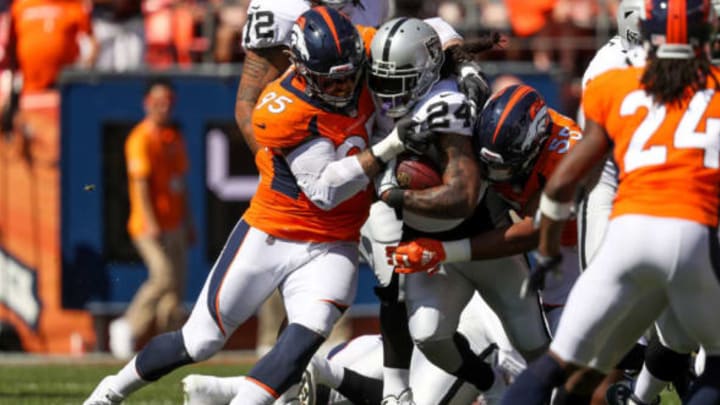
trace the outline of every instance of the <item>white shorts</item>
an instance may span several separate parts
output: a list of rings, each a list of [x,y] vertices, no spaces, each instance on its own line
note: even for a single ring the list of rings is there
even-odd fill
[[[280,289],[289,323],[297,323],[327,337],[336,321],[345,309],[353,303],[357,286],[357,244],[352,242],[340,242],[318,243],[293,241],[276,238],[247,224],[241,219],[230,235],[226,244],[207,279],[189,319],[183,328],[183,333],[190,356],[196,350],[203,352],[203,345],[216,344],[218,340],[226,340],[236,328],[253,315],[276,288]]]
[[[720,306],[720,269],[716,269],[718,254],[717,230],[688,220],[638,215],[624,215],[611,221],[603,244],[587,270],[581,275],[571,293],[551,349],[566,361],[589,366],[604,372],[609,372],[649,325],[666,310],[671,314],[676,325],[663,331],[665,341],[676,339],[671,334],[678,329],[700,344],[712,355],[720,354],[720,324],[717,320],[717,310]]]
[[[499,259],[445,264],[440,271],[433,275],[423,273],[409,274],[406,279],[406,290],[411,334],[416,341],[445,339],[451,339],[457,329],[461,313],[476,291],[498,316],[512,344],[518,351],[525,353],[536,350],[548,344],[549,340],[538,297],[534,294],[524,298],[520,297],[521,286],[528,273],[526,260],[521,254]]]

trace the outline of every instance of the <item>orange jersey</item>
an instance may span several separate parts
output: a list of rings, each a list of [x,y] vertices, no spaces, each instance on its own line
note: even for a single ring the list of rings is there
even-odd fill
[[[718,224],[718,214],[720,187],[720,97],[714,89],[717,85],[713,77],[708,78],[707,89],[688,96],[680,105],[657,105],[642,88],[640,81],[644,68],[629,68],[608,71],[592,81],[584,92],[583,107],[586,118],[604,127],[613,146],[613,157],[619,171],[619,185],[613,207],[612,217],[628,214],[639,214],[686,219],[714,227]],[[720,69],[713,67],[715,78],[720,74]]]
[[[261,95],[252,117],[254,134],[257,141],[263,147],[256,155],[256,164],[260,173],[260,182],[257,190],[244,217],[250,225],[278,237],[291,240],[325,242],[330,241],[358,241],[360,228],[367,218],[373,194],[371,185],[331,210],[325,211],[313,204],[301,191],[281,151],[293,148],[314,136],[321,136],[329,139],[334,143],[339,158],[357,153],[367,148],[369,144],[367,126],[374,112],[373,102],[367,89],[362,89],[357,113],[354,117],[325,110],[314,100],[305,94],[303,83],[291,70],[288,74],[267,86]]]
[[[547,109],[550,117],[550,137],[546,140],[542,150],[525,184],[519,185],[504,183],[494,185],[494,189],[523,216],[533,216],[535,212],[527,212],[529,203],[538,197],[547,181],[550,177],[561,160],[567,153],[582,137],[581,128],[571,119],[551,109]],[[567,223],[563,232],[562,244],[566,246],[574,246],[577,242],[577,230],[576,223],[573,219]]]
[[[152,207],[161,230],[171,230],[177,228],[182,223],[186,216],[184,195],[185,191],[184,176],[188,169],[188,160],[185,145],[180,133],[172,128],[157,129],[150,121],[142,121],[133,130],[126,140],[125,149],[129,185],[130,213],[128,223],[128,232],[133,237],[139,236],[144,232],[147,221],[140,208],[140,198],[136,189],[133,185],[133,179],[147,179],[149,183]]]
[[[17,41],[17,57],[20,69],[23,75],[23,92],[48,89],[54,84],[62,68],[75,62],[79,56],[78,34],[83,33],[88,34],[92,33],[89,11],[84,2],[77,0],[18,0],[13,3],[11,10],[13,30],[12,35]]]

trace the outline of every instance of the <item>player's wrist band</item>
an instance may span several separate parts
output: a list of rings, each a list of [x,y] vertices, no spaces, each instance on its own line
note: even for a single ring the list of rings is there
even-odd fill
[[[402,208],[404,203],[404,196],[405,190],[398,188],[393,188],[387,191],[387,197],[385,201],[390,207],[395,208]]]
[[[572,214],[572,202],[560,202],[547,197],[544,192],[541,196],[539,204],[539,211],[548,218],[558,221],[567,220]]]
[[[551,256],[547,256],[543,254],[538,251],[534,251],[532,254],[533,260],[535,261],[536,265],[545,268],[553,267],[557,265],[562,261],[563,257],[561,253]]]
[[[471,244],[469,238],[465,238],[460,240],[442,242],[446,257],[444,262],[466,262],[471,260]]]

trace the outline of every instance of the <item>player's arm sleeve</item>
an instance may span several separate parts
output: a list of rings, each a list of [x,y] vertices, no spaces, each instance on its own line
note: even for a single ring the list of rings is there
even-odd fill
[[[291,33],[294,22],[300,15],[310,8],[304,1],[251,0],[247,12],[247,19],[242,31],[243,40],[242,45],[244,49],[254,50],[284,45],[289,46]]]
[[[317,206],[324,210],[331,210],[367,187],[369,180],[355,155],[337,159],[335,147],[328,138],[316,137],[299,145],[286,155],[291,171],[295,177],[298,185],[306,196]]]
[[[581,103],[584,116],[586,121],[591,120],[601,125],[605,122],[609,111],[608,101],[606,95],[612,88],[612,83],[608,83],[605,79],[607,76],[603,74],[591,80],[585,90],[583,91]],[[609,85],[611,87],[604,88]]]
[[[458,42],[462,42],[464,40],[462,36],[455,30],[451,24],[439,17],[434,17],[423,20],[434,29],[438,35],[443,48],[444,50],[447,46]]]

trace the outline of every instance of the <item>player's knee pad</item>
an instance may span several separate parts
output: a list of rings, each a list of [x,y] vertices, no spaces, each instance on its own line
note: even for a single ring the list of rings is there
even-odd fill
[[[261,382],[279,393],[284,392],[292,385],[300,381],[303,372],[313,355],[325,340],[324,336],[299,324],[291,323],[282,333],[271,351],[258,361],[247,375]]]
[[[288,320],[289,324],[295,324],[300,325],[326,338],[331,332],[335,324],[342,315],[347,310],[347,306],[328,301],[314,300],[311,301],[305,300],[305,302],[313,302],[310,304],[305,304],[303,312],[297,312],[293,311]]]
[[[162,334],[154,337],[138,355],[135,361],[138,373],[143,380],[148,381],[154,381],[174,370],[179,367],[193,362],[193,358],[188,354],[181,331],[175,331]]]
[[[652,375],[661,380],[666,381],[672,381],[682,373],[688,372],[690,353],[678,353],[662,345],[658,339],[651,339],[645,353],[645,363],[648,370]]]
[[[200,329],[196,328],[190,328],[184,327],[182,330],[183,337],[187,351],[194,361],[202,361],[211,357],[223,348],[227,339],[217,327]]]

